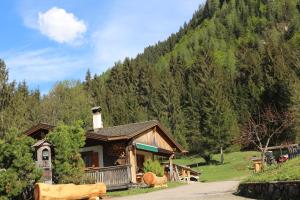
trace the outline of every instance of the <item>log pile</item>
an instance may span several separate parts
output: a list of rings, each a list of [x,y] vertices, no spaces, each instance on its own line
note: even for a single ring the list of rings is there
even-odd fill
[[[167,187],[167,176],[164,175],[163,177],[157,177],[154,173],[150,172],[148,172],[143,175],[143,179],[144,183],[151,187]]]
[[[102,197],[106,192],[106,186],[104,183],[90,184],[83,185],[65,184],[51,185],[42,183],[38,183],[35,185],[34,192],[34,199],[37,200],[77,200],[82,199],[95,200],[99,198],[97,197]]]

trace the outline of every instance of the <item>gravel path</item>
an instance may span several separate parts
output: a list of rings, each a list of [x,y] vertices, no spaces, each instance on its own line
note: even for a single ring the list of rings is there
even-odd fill
[[[187,185],[181,186],[174,188],[161,190],[154,192],[149,193],[123,197],[117,198],[113,198],[113,200],[166,200],[170,199],[175,200],[223,200],[242,200],[248,198],[245,198],[233,195],[239,183],[238,181],[220,181],[222,182],[199,183],[191,183]]]

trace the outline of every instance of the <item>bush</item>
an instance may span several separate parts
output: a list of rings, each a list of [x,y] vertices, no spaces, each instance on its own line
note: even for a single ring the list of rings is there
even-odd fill
[[[150,159],[147,160],[143,163],[144,167],[144,172],[151,172],[157,175],[158,176],[163,176],[164,174],[164,168],[160,165],[159,161],[156,160],[154,161]]]

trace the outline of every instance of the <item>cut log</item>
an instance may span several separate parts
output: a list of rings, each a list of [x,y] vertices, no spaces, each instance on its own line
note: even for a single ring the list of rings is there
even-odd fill
[[[90,184],[83,185],[65,184],[51,185],[42,183],[38,183],[35,185],[34,192],[34,199],[37,200],[75,200],[84,199],[95,200],[99,197],[102,197],[106,192],[106,186],[104,183]]]
[[[150,172],[146,172],[148,173],[145,173],[143,177],[144,183],[151,187],[163,186],[167,186],[167,176],[164,175],[163,177],[157,177],[154,173]]]

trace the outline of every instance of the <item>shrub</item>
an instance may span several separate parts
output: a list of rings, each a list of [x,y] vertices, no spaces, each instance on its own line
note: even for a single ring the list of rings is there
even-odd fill
[[[158,176],[163,176],[164,174],[164,168],[160,165],[159,161],[156,160],[154,161],[150,159],[148,159],[143,163],[144,167],[144,172],[151,172],[157,175]]]

